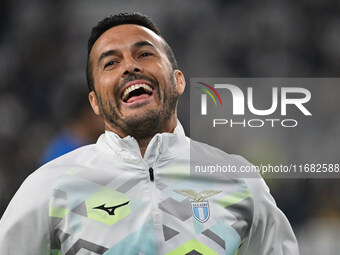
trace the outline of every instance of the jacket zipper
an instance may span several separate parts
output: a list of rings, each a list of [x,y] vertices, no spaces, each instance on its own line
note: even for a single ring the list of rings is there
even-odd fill
[[[154,182],[154,171],[152,167],[150,167],[149,170],[149,177],[151,182]]]
[[[162,233],[162,227],[160,217],[160,213],[158,208],[158,204],[157,197],[158,197],[157,193],[158,193],[157,189],[155,189],[154,170],[152,167],[149,167],[148,172],[149,170],[149,179],[150,197],[152,202],[153,214],[153,221],[155,229],[158,233]]]

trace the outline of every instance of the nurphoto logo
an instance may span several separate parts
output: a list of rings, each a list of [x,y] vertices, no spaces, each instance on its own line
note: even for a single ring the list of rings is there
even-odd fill
[[[313,114],[306,108],[305,104],[311,100],[311,93],[308,89],[300,87],[271,87],[271,97],[266,100],[271,102],[271,105],[265,109],[259,109],[254,106],[255,99],[254,96],[254,87],[247,87],[246,93],[243,92],[240,87],[232,84],[214,84],[213,86],[209,84],[201,82],[196,82],[200,85],[195,87],[202,90],[201,99],[201,116],[209,115],[208,102],[208,96],[214,103],[215,107],[220,106],[220,111],[224,110],[221,96],[227,97],[227,100],[232,100],[232,116],[245,116],[245,110],[254,115],[262,117],[253,118],[249,119],[245,118],[240,120],[230,119],[214,118],[212,123],[213,127],[220,125],[228,125],[231,127],[262,127],[265,125],[269,125],[272,127],[279,125],[283,127],[296,127],[298,124],[298,120],[291,118],[287,118],[287,107],[295,107],[305,116],[310,116]],[[273,113],[278,113],[283,118],[270,118]]]

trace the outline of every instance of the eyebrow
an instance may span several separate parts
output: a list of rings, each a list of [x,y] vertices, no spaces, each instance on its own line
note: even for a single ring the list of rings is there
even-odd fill
[[[98,60],[98,66],[100,63],[105,57],[115,55],[117,54],[117,51],[115,50],[110,50],[103,52],[100,56]]]
[[[145,46],[150,46],[156,49],[156,47],[151,43],[147,41],[140,41],[135,43],[134,43],[132,47],[135,48],[137,48]]]
[[[104,58],[109,56],[116,55],[118,51],[116,50],[110,50],[103,52],[100,56],[98,60],[98,66],[100,63]],[[155,49],[157,48],[151,43],[147,41],[139,41],[137,42],[132,45],[132,48],[139,48],[145,46],[150,46],[154,48]]]

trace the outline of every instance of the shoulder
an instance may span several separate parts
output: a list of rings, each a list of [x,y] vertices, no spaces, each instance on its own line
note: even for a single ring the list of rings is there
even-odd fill
[[[227,153],[217,148],[204,143],[198,142],[191,139],[190,147],[191,167],[196,167],[197,165],[206,167],[206,172],[210,171],[209,174],[214,175],[219,178],[225,179],[236,178],[240,182],[245,184],[248,188],[250,193],[253,198],[255,203],[261,203],[265,200],[269,200],[271,203],[275,203],[269,193],[269,189],[264,180],[260,174],[256,172],[247,172],[246,170],[251,168],[254,165],[247,160],[243,156],[232,154]],[[235,169],[235,172],[231,171]]]
[[[63,176],[70,174],[75,168],[79,168],[86,167],[89,162],[100,155],[96,146],[96,144],[83,146],[77,149],[61,156],[43,165],[36,170],[28,176],[22,184],[17,193],[21,193],[34,196],[34,194],[40,194],[41,199],[42,198],[51,194],[54,184]]]
[[[42,166],[41,169],[46,169],[69,164],[75,164],[80,163],[86,161],[89,157],[98,155],[98,151],[97,144],[92,144],[90,145],[83,146],[65,154],[55,159],[54,159],[47,163]]]
[[[25,208],[25,213],[33,212],[37,213],[38,211],[48,215],[48,210],[51,197],[52,198],[56,188],[61,179],[66,179],[72,176],[75,170],[85,168],[89,165],[89,162],[97,161],[94,159],[99,156],[98,150],[95,145],[88,145],[75,150],[49,162],[39,168],[28,176],[21,185],[12,199],[8,207],[7,211],[14,211],[18,212],[19,208]]]
[[[252,164],[243,157],[239,155],[226,153],[226,152],[220,149],[207,144],[196,141],[191,139],[190,142],[190,155],[192,163],[201,163],[213,165],[228,166],[232,166],[237,168],[237,172],[240,173],[240,168],[244,166],[252,166]],[[252,176],[253,177],[260,177],[260,175],[243,175],[239,175],[239,177],[245,176],[246,177]]]

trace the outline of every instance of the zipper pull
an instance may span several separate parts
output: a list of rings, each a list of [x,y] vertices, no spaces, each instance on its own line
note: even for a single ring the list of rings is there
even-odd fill
[[[153,168],[150,167],[149,169],[149,173],[150,181],[153,182],[154,180],[154,175]]]

